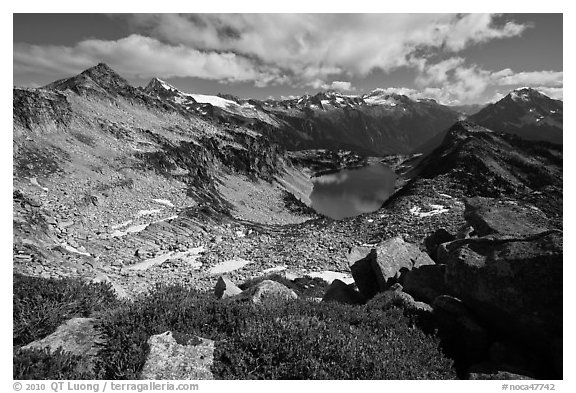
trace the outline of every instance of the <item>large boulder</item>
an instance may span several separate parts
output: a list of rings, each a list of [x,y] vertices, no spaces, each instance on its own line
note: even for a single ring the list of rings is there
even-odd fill
[[[448,295],[442,295],[433,300],[434,315],[439,330],[439,334],[443,342],[444,349],[451,357],[455,359],[455,365],[459,370],[465,369],[472,364],[482,361],[488,356],[489,346],[489,334],[486,330],[474,317],[459,299],[453,297]]]
[[[563,244],[561,231],[550,231],[520,239],[495,239],[485,238],[458,240],[447,245],[446,268],[445,280],[448,288],[493,329],[517,340],[521,340],[528,345],[551,356],[548,343],[562,337],[562,316]]]
[[[149,353],[141,373],[141,379],[154,380],[212,380],[214,377],[210,369],[213,363],[214,357],[214,341],[194,336],[182,336],[179,340],[169,331],[164,333],[152,336],[148,339]]]
[[[286,301],[299,298],[296,293],[282,284],[278,282],[270,280],[264,280],[247,289],[235,298],[241,300],[248,300],[255,304],[272,305],[279,301]]]
[[[357,291],[350,285],[345,284],[344,282],[336,278],[330,285],[327,290],[322,299],[322,301],[326,302],[333,301],[346,304],[362,304],[364,300],[361,294]]]
[[[403,283],[404,291],[410,294],[416,299],[430,304],[439,296],[447,293],[448,291],[444,282],[445,270],[445,265],[437,264],[435,265],[426,265],[413,269],[406,273]]]
[[[547,218],[541,211],[518,205],[516,202],[508,203],[490,198],[478,197],[465,199],[465,207],[464,218],[474,229],[476,236],[499,235],[510,237],[519,237],[537,234],[546,231],[547,227]]]
[[[376,274],[376,278],[379,286],[380,291],[384,291],[394,283],[401,281],[402,275],[411,270],[426,265],[433,265],[434,261],[425,253],[421,251],[416,245],[406,242],[400,237],[394,237],[381,242],[376,247],[376,257],[371,260],[373,269]]]
[[[373,248],[360,246],[362,247],[352,247],[347,255],[348,264],[355,282],[360,292],[365,299],[370,299],[379,292],[380,288],[373,267],[373,262],[376,258],[376,250]]]
[[[218,280],[215,286],[214,290],[215,296],[219,299],[223,299],[235,296],[240,294],[243,291],[237,286],[229,279],[227,277],[221,276]]]

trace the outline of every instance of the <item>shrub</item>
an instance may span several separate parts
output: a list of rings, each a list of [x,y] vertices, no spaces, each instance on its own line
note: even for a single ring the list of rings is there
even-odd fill
[[[320,278],[304,277],[299,277],[294,280],[290,280],[278,273],[274,273],[263,276],[250,279],[239,285],[240,289],[244,290],[257,284],[265,280],[272,280],[280,283],[292,290],[300,297],[323,297],[328,285],[325,281]]]
[[[59,350],[54,353],[50,354],[48,349],[34,349],[32,350],[15,350],[13,357],[13,379],[18,380],[44,380],[48,379],[52,380],[65,379],[97,379],[96,375],[88,371],[80,371],[79,363],[83,361],[80,356],[73,355]]]
[[[454,377],[452,362],[440,353],[438,338],[423,333],[399,309],[371,310],[363,306],[352,306],[335,303],[314,303],[303,300],[286,301],[268,306],[258,306],[226,300],[215,300],[211,294],[199,293],[179,287],[158,286],[155,291],[136,302],[123,305],[102,315],[100,328],[108,337],[107,345],[100,353],[103,376],[109,379],[137,379],[144,364],[148,350],[146,342],[151,335],[170,331],[202,336],[216,341],[214,372],[216,378],[249,379],[429,379]]]
[[[248,302],[215,299],[211,293],[201,293],[179,286],[158,285],[155,290],[132,302],[118,302],[107,285],[87,285],[75,280],[47,280],[15,276],[14,287],[14,379],[138,379],[149,349],[147,343],[150,336],[170,330],[181,343],[192,335],[205,337],[216,341],[213,370],[216,378],[225,379],[434,379],[455,377],[452,362],[440,352],[438,338],[419,329],[411,318],[395,307],[386,310],[332,303],[315,303],[300,299],[258,306]],[[81,367],[82,358],[58,351],[51,355],[45,350],[21,351],[18,346],[47,335],[65,320],[75,316],[88,316],[98,311],[97,327],[107,338],[92,368],[87,371]]]
[[[119,303],[108,284],[86,284],[76,279],[46,279],[15,274],[13,285],[13,345],[17,347],[25,345],[35,340],[45,337],[55,331],[57,327],[65,321],[73,317],[86,317],[95,312],[110,308]]]

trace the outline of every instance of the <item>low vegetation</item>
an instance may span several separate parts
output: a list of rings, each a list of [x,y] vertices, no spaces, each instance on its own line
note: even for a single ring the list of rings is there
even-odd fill
[[[50,355],[42,351],[14,351],[14,378],[44,379],[79,378],[137,379],[146,359],[148,337],[169,330],[177,334],[196,335],[214,340],[216,345],[212,371],[217,379],[443,379],[455,377],[452,361],[441,353],[438,338],[419,329],[414,320],[395,307],[385,310],[331,303],[317,303],[301,299],[262,306],[228,300],[216,300],[213,295],[177,286],[157,286],[154,291],[132,302],[119,303],[109,300],[105,286],[86,285],[67,280],[63,281],[32,279],[16,276],[14,296],[15,312],[15,348],[24,343],[50,333],[63,320],[77,314],[98,313],[98,327],[107,338],[90,375],[77,373],[76,358],[60,353]],[[30,315],[24,316],[24,304],[32,304]],[[24,332],[25,321],[32,321],[30,331]],[[44,315],[48,309],[55,310],[51,319]],[[77,298],[68,293],[64,288],[73,288]],[[51,306],[40,307],[43,298]]]
[[[55,331],[57,327],[67,320],[74,317],[86,317],[96,312],[114,307],[118,302],[113,292],[108,284],[87,284],[75,279],[46,279],[15,274],[13,290],[13,346],[19,347],[46,336]]]

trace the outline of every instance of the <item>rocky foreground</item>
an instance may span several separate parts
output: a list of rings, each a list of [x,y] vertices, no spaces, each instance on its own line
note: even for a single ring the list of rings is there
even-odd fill
[[[362,157],[342,152],[287,153],[250,128],[197,117],[177,105],[133,88],[110,70],[99,67],[45,89],[14,90],[14,273],[46,279],[76,279],[86,283],[107,283],[130,311],[162,285],[175,285],[239,304],[284,304],[280,308],[305,300],[361,313],[397,309],[413,318],[413,338],[425,333],[439,338],[442,352],[454,361],[454,370],[459,378],[562,378],[562,147],[551,143],[526,141],[462,121],[451,127],[439,147],[426,156],[388,158],[399,170],[404,185],[376,212],[337,221],[320,217],[307,207],[311,173],[364,163]],[[115,334],[137,337],[142,348],[150,348],[134,371],[116,370],[115,377],[195,379],[213,377],[212,371],[224,366],[210,361],[224,344],[176,330],[141,333],[103,325],[102,311],[78,315],[39,337],[30,337],[15,345],[15,351],[48,347],[51,354],[60,347],[73,354],[88,354],[84,371],[92,369],[90,362],[102,355],[96,342],[114,342]],[[406,378],[450,378],[450,372],[401,375]],[[291,316],[290,328],[311,322]],[[314,319],[313,330],[329,328]],[[345,374],[339,376],[370,378],[367,374]],[[440,369],[451,368],[442,359]],[[355,332],[352,321],[345,331]],[[380,377],[395,378],[381,370]],[[278,329],[286,327],[281,316]]]

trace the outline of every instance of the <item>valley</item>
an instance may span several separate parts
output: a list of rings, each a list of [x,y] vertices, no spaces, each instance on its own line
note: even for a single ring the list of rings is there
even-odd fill
[[[289,336],[300,332],[294,326],[311,323],[311,330],[325,331],[325,324],[343,325],[346,334],[355,334],[353,321],[338,321],[330,314],[364,313],[372,307],[411,331],[403,343],[416,337],[443,349],[437,356],[438,370],[419,365],[420,374],[396,374],[406,378],[487,378],[504,374],[550,379],[562,378],[562,287],[562,275],[563,183],[562,112],[541,103],[548,97],[537,95],[540,111],[548,110],[554,138],[534,142],[535,117],[527,130],[510,132],[484,120],[483,110],[462,121],[463,113],[431,100],[417,100],[376,90],[363,96],[347,96],[330,91],[288,100],[252,100],[184,93],[155,77],[145,88],[134,87],[104,63],[39,89],[13,88],[13,265],[15,283],[25,279],[74,280],[91,285],[105,282],[121,304],[88,315],[99,319],[110,343],[130,322],[121,318],[138,313],[138,305],[158,310],[150,316],[157,324],[147,333],[127,333],[141,349],[135,370],[103,368],[101,378],[139,378],[144,367],[147,341],[153,335],[189,325],[178,317],[164,316],[164,289],[171,286],[182,303],[195,302],[210,310],[226,307],[243,315],[241,299],[254,299],[264,279],[288,287],[269,291],[293,291],[307,319],[297,318],[290,302],[274,306],[286,313],[271,322],[254,310],[261,327],[273,322]],[[249,372],[218,349],[212,371],[222,378],[247,378]],[[240,288],[231,297],[241,303],[211,303],[216,284],[225,279]],[[98,364],[122,364],[109,361],[122,351],[110,345]],[[280,368],[256,375],[260,378],[287,378]],[[188,333],[208,334],[209,329],[195,324]],[[338,377],[370,378],[359,370]],[[308,370],[302,377],[331,377]],[[221,341],[224,327],[209,338]],[[394,377],[379,369],[375,377]],[[353,209],[337,201],[340,195]],[[410,348],[410,359],[418,358]]]

